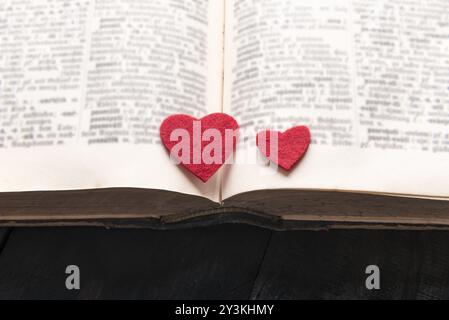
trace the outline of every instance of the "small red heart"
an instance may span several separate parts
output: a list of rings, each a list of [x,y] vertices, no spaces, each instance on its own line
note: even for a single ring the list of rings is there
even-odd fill
[[[234,118],[223,113],[214,113],[198,119],[188,115],[171,115],[164,120],[160,127],[160,136],[163,143],[169,151],[172,158],[204,182],[208,181],[233,153],[237,142],[237,135],[239,126]]]
[[[256,143],[260,151],[271,161],[288,171],[304,156],[311,142],[311,137],[309,129],[304,126],[296,126],[282,133],[277,131],[266,130],[258,133],[256,139]],[[275,154],[270,154],[276,152],[277,148],[277,158]],[[277,147],[276,149],[275,142],[277,140]],[[272,142],[272,137],[273,139],[273,145]]]

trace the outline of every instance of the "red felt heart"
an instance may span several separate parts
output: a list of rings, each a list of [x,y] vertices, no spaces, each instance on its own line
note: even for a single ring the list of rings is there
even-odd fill
[[[214,113],[198,119],[188,115],[171,115],[164,120],[160,127],[160,136],[163,143],[169,151],[172,159],[183,166],[204,182],[206,182],[225,162],[232,154],[235,149],[237,141],[237,135],[239,127],[235,119],[228,115],[221,113]]]
[[[286,170],[290,170],[305,154],[311,142],[311,137],[309,129],[304,126],[296,126],[282,133],[277,131],[266,130],[258,133],[256,138],[256,142],[259,149],[268,159]]]

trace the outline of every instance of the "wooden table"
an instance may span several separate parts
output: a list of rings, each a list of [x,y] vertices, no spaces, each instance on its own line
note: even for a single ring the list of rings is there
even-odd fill
[[[164,231],[144,229],[107,229],[78,227],[68,228],[24,228],[0,229],[0,298],[31,298],[96,299],[100,298],[179,299],[388,299],[424,299],[449,298],[449,232],[435,231],[382,231],[370,230],[296,231],[276,232],[247,225],[228,224],[209,227]],[[381,290],[370,290],[365,289],[365,267],[372,264],[378,265],[381,273]],[[79,266],[81,274],[81,289],[69,291],[65,286],[65,267],[72,264]]]

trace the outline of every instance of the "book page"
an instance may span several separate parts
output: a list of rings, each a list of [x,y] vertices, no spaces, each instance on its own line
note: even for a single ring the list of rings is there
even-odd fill
[[[144,0],[1,0],[0,5],[0,158],[0,191],[60,190],[114,187],[135,187],[165,189],[204,196],[216,200],[218,196],[217,179],[211,179],[207,184],[199,183],[172,163],[159,138],[159,125],[166,116],[175,113],[185,113],[198,116],[221,111],[223,24],[223,5],[222,1],[202,0],[194,1],[180,0],[148,1]]]
[[[223,194],[224,198],[243,192],[262,189],[290,188],[352,191],[449,198],[449,0],[345,0],[341,1],[313,0],[294,1],[286,0],[232,0],[227,2],[226,12],[225,95],[224,110],[238,119],[248,143],[241,143],[238,152],[239,161],[225,174]],[[302,162],[288,174],[255,160],[257,152],[254,137],[258,130],[271,129],[282,131],[296,125],[306,125],[311,129],[312,143]]]

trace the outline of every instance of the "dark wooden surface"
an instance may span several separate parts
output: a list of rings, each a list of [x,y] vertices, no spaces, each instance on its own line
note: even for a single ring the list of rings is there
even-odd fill
[[[276,232],[247,225],[229,224],[209,227],[164,231],[140,229],[62,228],[26,228],[0,229],[0,299],[44,298],[81,299],[135,299],[365,299],[432,299],[449,298],[449,232],[435,231],[369,231],[365,230],[299,231]],[[381,271],[381,290],[370,291],[365,288],[365,267],[371,264],[377,264]],[[72,264],[78,265],[81,272],[81,289],[70,291],[65,288],[65,267]]]

